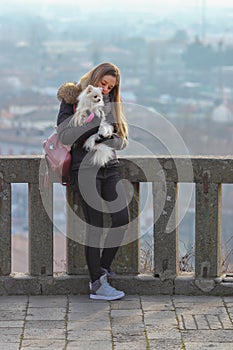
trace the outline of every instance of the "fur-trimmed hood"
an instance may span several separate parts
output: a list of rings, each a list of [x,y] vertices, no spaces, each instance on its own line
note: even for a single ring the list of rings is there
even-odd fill
[[[75,82],[66,82],[60,86],[57,93],[57,97],[59,101],[62,101],[64,99],[66,103],[73,104],[77,103],[77,99],[79,94],[81,93],[80,89]]]

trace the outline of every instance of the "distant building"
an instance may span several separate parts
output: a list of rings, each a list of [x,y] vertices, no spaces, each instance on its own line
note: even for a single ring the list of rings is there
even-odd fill
[[[228,104],[223,103],[214,108],[211,117],[212,121],[224,123],[225,122],[233,122],[233,112],[231,108]]]

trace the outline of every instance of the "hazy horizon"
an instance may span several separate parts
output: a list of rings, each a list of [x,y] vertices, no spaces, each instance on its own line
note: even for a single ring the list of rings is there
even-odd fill
[[[118,11],[122,10],[139,11],[145,12],[146,11],[153,11],[153,12],[166,10],[168,13],[172,10],[178,10],[180,11],[191,8],[196,9],[201,9],[205,8],[206,12],[209,9],[217,7],[218,8],[232,8],[233,11],[233,1],[225,0],[190,0],[186,2],[182,0],[163,0],[161,3],[161,0],[146,0],[142,3],[141,1],[137,0],[118,0],[117,3],[106,0],[100,0],[97,2],[94,0],[65,0],[45,0],[41,2],[41,0],[2,0],[0,12],[8,12],[12,10],[12,5],[18,9],[24,8],[24,6],[27,6],[28,11],[30,7],[35,7],[39,6],[42,12],[47,6],[52,6],[52,5],[60,7],[63,6],[70,6],[73,8],[79,7],[83,11],[87,10],[90,11],[104,12],[106,10]]]

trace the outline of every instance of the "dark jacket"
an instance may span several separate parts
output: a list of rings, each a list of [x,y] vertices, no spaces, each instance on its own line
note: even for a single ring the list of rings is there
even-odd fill
[[[74,113],[72,104],[67,103],[62,99],[57,119],[57,130],[59,138],[62,143],[67,145],[71,145],[72,163],[71,167],[73,171],[74,170],[78,169],[82,161],[82,166],[84,165],[88,167],[92,166],[91,162],[90,160],[93,154],[92,152],[88,152],[82,147],[87,138],[94,134],[98,132],[98,129],[100,124],[100,120],[96,115],[91,122],[85,125],[73,127],[69,126],[69,123]],[[115,150],[120,150],[125,148],[126,144],[123,139],[114,132],[113,134],[111,138],[104,138],[99,141],[103,142],[114,149],[114,157],[107,163],[112,164],[117,164],[118,161]],[[106,117],[107,121],[114,126],[114,131],[116,130],[112,114],[110,112]]]

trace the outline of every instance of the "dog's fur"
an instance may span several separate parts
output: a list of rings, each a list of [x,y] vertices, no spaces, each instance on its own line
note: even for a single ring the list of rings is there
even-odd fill
[[[88,114],[87,111],[94,113],[100,118],[103,119],[104,117],[104,113],[102,109],[104,105],[103,97],[102,95],[102,91],[99,87],[95,87],[91,85],[88,85],[88,87],[82,91],[80,95],[78,97],[78,105],[76,111],[71,120],[71,125],[74,126],[80,126],[84,125],[87,121]]]
[[[97,143],[95,142],[102,137],[111,137],[113,132],[113,126],[106,122],[105,117],[104,111],[101,109],[104,105],[103,97],[101,88],[88,85],[88,87],[82,91],[82,92],[78,97],[78,105],[77,109],[70,122],[70,126],[80,126],[84,125],[87,121],[88,116],[87,110],[90,112],[95,114],[101,120],[99,128],[98,133],[91,136],[86,140],[83,147],[87,150],[94,152],[92,159],[92,164],[102,166],[106,164],[113,156],[113,149],[105,144]]]

